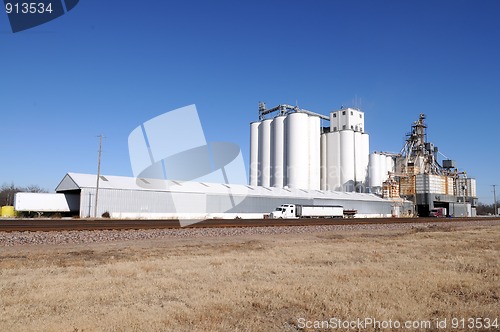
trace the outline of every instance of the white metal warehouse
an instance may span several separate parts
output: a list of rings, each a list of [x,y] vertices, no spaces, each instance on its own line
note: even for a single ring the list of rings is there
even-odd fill
[[[100,176],[97,207],[96,212],[95,199],[97,183],[97,176],[92,174],[67,173],[55,190],[59,193],[79,196],[79,214],[80,218],[99,216],[108,211],[113,218],[191,218],[195,219],[218,218],[261,218],[282,204],[325,205],[340,205],[349,210],[357,210],[357,217],[384,217],[401,214],[411,208],[411,203],[386,200],[372,194],[349,192],[338,192],[319,190],[310,190],[241,185],[151,179],[115,176]]]

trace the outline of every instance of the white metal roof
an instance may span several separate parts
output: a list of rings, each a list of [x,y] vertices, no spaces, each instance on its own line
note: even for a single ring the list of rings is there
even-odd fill
[[[376,201],[387,201],[373,194],[346,192],[315,190],[291,189],[233,184],[210,183],[187,181],[179,181],[115,176],[101,175],[99,186],[100,189],[128,190],[135,191],[150,191],[167,192],[171,191],[189,193],[218,194],[224,194],[256,196],[274,196],[296,198],[336,199],[349,200]],[[97,176],[93,174],[67,173],[55,190],[58,192],[62,192],[87,188],[95,189],[97,182]]]

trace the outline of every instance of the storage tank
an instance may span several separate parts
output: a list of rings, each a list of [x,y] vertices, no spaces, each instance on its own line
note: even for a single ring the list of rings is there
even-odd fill
[[[286,118],[285,123],[286,159],[286,165],[287,185],[291,188],[308,189],[309,185],[309,122],[307,113],[290,113]]]
[[[2,206],[1,209],[1,217],[4,217],[11,218],[15,217],[16,213],[15,212],[14,206]]]
[[[355,191],[360,192],[364,192],[364,182],[366,174],[366,169],[364,153],[365,150],[363,146],[364,143],[362,137],[363,136],[361,132],[354,132],[354,141],[355,163],[355,176],[354,176],[356,188]]]
[[[389,155],[386,155],[386,179],[383,180],[385,181],[388,177],[388,172],[394,173],[395,170],[393,157]]]
[[[355,165],[354,137],[354,131],[350,130],[341,130],[340,133],[340,159],[341,179],[341,183],[344,191],[348,192],[352,192],[354,189]]]
[[[473,178],[457,178],[456,181],[457,196],[461,197],[465,195],[467,197],[477,197],[476,188],[476,180]]]
[[[468,189],[469,187],[468,193],[469,197],[477,197],[477,190],[476,179],[474,178],[469,178],[468,181]]]
[[[285,135],[284,126],[285,116],[277,116],[272,120],[271,129],[271,143],[272,141],[271,150],[271,186],[281,188],[285,186],[284,179],[285,162],[284,139]]]
[[[380,173],[381,175],[380,166],[380,160],[378,154],[379,153],[373,153],[369,155],[369,187],[371,188],[380,187],[382,183],[380,179]],[[371,192],[375,192],[374,188]]]
[[[369,135],[366,133],[362,133],[361,138],[361,151],[362,149],[361,156],[362,157],[361,162],[362,166],[363,164],[362,171],[359,177],[357,177],[357,180],[362,182],[365,188],[364,192],[366,192],[366,186],[368,186],[368,176],[369,154]]]
[[[320,163],[321,180],[320,187],[321,190],[327,190],[327,138],[326,134],[321,134],[320,141],[321,156]]]
[[[258,137],[259,145],[258,157],[259,165],[259,178],[258,185],[268,187],[270,186],[270,171],[271,161],[270,162],[271,155],[271,135],[270,137],[272,119],[267,119],[262,121],[259,127],[259,139]]]
[[[361,132],[354,131],[354,136],[354,175],[353,179],[355,180],[355,184],[357,184],[360,179],[362,165],[361,162],[362,157],[361,156]]]
[[[320,118],[317,116],[309,116],[309,168],[309,183],[308,190],[320,190],[320,161],[321,157],[320,148]]]
[[[341,191],[342,189],[340,174],[340,132],[336,131],[325,134],[326,138],[326,176],[326,189],[330,191]]]
[[[380,174],[379,175],[380,183],[380,187],[387,178],[387,162],[386,155],[380,153],[376,155],[379,160],[380,169],[379,167]]]
[[[252,122],[250,125],[250,163],[249,180],[249,184],[253,186],[258,186],[259,162],[258,158],[259,144],[259,126],[261,122]]]

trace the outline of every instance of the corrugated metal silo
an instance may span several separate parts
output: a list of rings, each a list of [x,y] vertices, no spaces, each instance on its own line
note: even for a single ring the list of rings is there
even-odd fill
[[[258,154],[259,148],[259,128],[260,122],[252,122],[250,125],[250,165],[249,180],[249,184],[253,186],[257,186],[258,182],[259,166]]]
[[[320,190],[320,161],[321,157],[320,146],[320,118],[317,116],[309,116],[309,184],[308,189],[313,190]]]
[[[284,143],[285,135],[284,123],[286,116],[278,116],[273,119],[271,126],[271,140],[272,144],[271,149],[271,186],[281,188],[285,185],[284,181],[285,161],[285,147]]]
[[[341,191],[342,189],[341,181],[340,176],[340,132],[336,131],[337,132],[330,132],[326,134],[326,161],[326,189],[332,191]]]
[[[309,162],[308,158],[309,154],[309,126],[308,115],[304,113],[290,113],[285,120],[285,137],[286,145],[287,183],[288,187],[293,188],[307,189],[309,185]]]
[[[270,162],[271,154],[271,135],[271,125],[272,119],[267,119],[262,121],[259,127],[259,139],[258,137],[259,145],[258,157],[259,165],[259,178],[258,185],[268,187],[270,186],[270,170],[271,160]]]
[[[341,179],[341,183],[343,187],[345,192],[350,192],[354,190],[355,163],[354,140],[354,131],[350,130],[344,130],[340,132],[340,157]]]

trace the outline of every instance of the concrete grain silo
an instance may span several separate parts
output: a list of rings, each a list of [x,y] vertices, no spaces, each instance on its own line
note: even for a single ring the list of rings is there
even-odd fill
[[[255,154],[258,166],[257,185],[269,187],[303,189],[307,190],[352,191],[364,192],[367,185],[369,142],[369,135],[363,132],[364,124],[364,113],[357,109],[349,108],[332,112],[327,116],[300,109],[286,104],[269,109],[262,104],[259,110],[260,124],[251,124],[251,184],[255,183]],[[280,112],[274,118],[265,120],[265,116],[275,112]],[[321,119],[329,121],[331,126],[322,128]],[[257,154],[253,148],[258,145]],[[257,131],[259,136],[254,139]]]
[[[250,165],[249,180],[249,184],[253,186],[258,186],[259,164],[258,154],[259,148],[259,127],[261,122],[259,121],[257,122],[252,122],[250,125]]]
[[[259,168],[258,186],[270,187],[271,167],[271,125],[272,119],[267,119],[262,121],[259,127],[259,135],[258,142],[259,148],[258,155]]]
[[[327,148],[326,146],[327,142],[327,138],[326,134],[321,134],[320,143],[320,151],[321,155],[320,160],[320,190],[327,190]]]
[[[285,183],[286,174],[285,135],[285,116],[277,116],[272,120],[271,127],[271,186],[280,188],[284,187]]]
[[[326,190],[335,191],[341,191],[342,186],[341,177],[340,154],[340,132],[337,131],[324,134],[326,137],[326,157],[327,161],[326,164],[327,168],[326,175]]]
[[[286,137],[285,139],[287,143],[286,148],[287,180],[287,186],[291,188],[307,189],[309,185],[309,123],[307,114],[296,112],[288,115],[285,121]]]
[[[307,189],[314,190],[319,190],[320,188],[321,177],[320,168],[321,150],[320,143],[321,139],[320,137],[321,133],[320,126],[320,118],[316,116],[308,115],[309,125],[309,154],[308,158],[309,164],[309,184]]]

